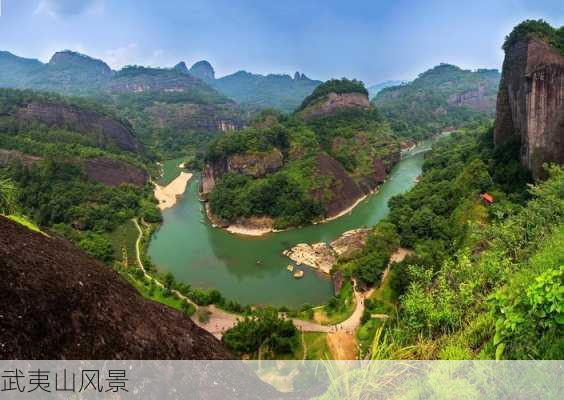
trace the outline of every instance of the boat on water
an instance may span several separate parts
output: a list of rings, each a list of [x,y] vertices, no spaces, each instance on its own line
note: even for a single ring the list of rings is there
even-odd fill
[[[294,272],[293,277],[297,279],[299,279],[303,277],[304,276],[304,272],[303,270],[299,270],[299,271]]]
[[[293,272],[294,268],[294,266],[290,264],[287,266],[287,270],[291,272]]]

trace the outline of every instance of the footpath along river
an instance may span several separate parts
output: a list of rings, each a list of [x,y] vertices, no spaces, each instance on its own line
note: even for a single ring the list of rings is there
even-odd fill
[[[194,177],[188,184],[186,191],[175,206],[163,212],[164,223],[153,236],[149,248],[149,255],[160,271],[172,272],[177,279],[198,288],[217,289],[227,298],[235,300],[243,304],[268,304],[278,306],[298,307],[304,304],[317,305],[327,302],[334,291],[329,277],[313,269],[301,267],[305,272],[303,279],[294,279],[286,267],[291,261],[280,253],[300,243],[330,242],[347,230],[371,226],[386,216],[389,210],[387,204],[389,199],[412,188],[421,172],[424,154],[430,147],[430,142],[423,142],[395,166],[386,183],[381,186],[378,192],[370,196],[356,207],[351,213],[329,222],[258,237],[237,236],[211,226],[204,215],[198,196],[199,175]]]

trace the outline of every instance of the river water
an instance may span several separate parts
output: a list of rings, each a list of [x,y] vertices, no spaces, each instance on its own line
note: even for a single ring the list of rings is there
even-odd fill
[[[331,280],[327,276],[309,268],[304,268],[305,274],[302,279],[294,279],[286,267],[291,261],[280,253],[299,243],[330,242],[347,230],[374,225],[388,214],[387,202],[390,198],[411,189],[421,172],[424,152],[429,149],[429,142],[424,142],[396,165],[385,184],[375,193],[358,205],[351,213],[330,222],[257,237],[238,236],[210,226],[207,221],[197,194],[199,178],[190,181],[185,193],[174,207],[163,212],[164,221],[160,229],[154,234],[149,247],[149,255],[160,271],[172,272],[178,280],[188,283],[193,287],[218,289],[226,298],[236,300],[243,304],[268,304],[279,306],[299,307],[304,304],[317,305],[327,302],[333,292]]]

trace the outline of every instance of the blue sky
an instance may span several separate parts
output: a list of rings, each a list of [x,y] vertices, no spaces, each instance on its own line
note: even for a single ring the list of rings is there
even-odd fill
[[[419,73],[441,62],[453,63],[465,68],[500,68],[503,57],[500,47],[504,37],[516,23],[528,18],[543,18],[555,26],[564,25],[564,0],[475,0],[471,1],[445,0],[299,1],[201,0],[2,0],[2,14],[0,21],[0,48],[19,55],[48,61],[53,52],[63,49],[76,50],[104,60],[114,68],[129,64],[171,66],[182,59],[189,65],[200,59],[207,59],[215,66],[218,77],[242,69],[258,73],[292,73],[297,70],[322,80],[343,76],[360,79],[369,85],[390,79],[412,79]]]

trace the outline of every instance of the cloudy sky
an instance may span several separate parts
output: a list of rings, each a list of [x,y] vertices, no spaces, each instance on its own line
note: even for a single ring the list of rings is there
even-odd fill
[[[465,68],[500,68],[503,56],[500,47],[504,37],[518,21],[529,18],[542,18],[556,26],[564,25],[564,0],[475,0],[471,1],[445,0],[350,0],[332,1],[285,0],[281,1],[235,0],[1,0],[2,6],[0,21],[0,50],[7,50],[19,55],[48,61],[53,52],[63,49],[72,49],[104,60],[116,69],[128,64],[171,66],[183,59],[189,65],[200,59],[209,59],[220,76],[242,69],[258,73],[292,73],[298,69],[311,77],[325,80],[334,77],[354,77],[371,84],[390,79],[412,79],[419,73],[441,62],[453,63]]]

